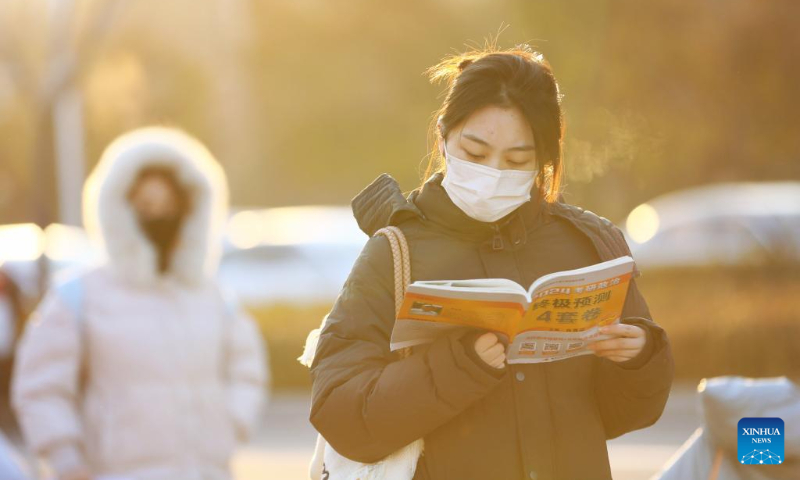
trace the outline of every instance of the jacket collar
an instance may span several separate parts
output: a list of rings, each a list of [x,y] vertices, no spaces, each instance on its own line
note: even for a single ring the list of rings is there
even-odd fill
[[[527,242],[527,233],[554,217],[559,217],[569,222],[590,239],[603,261],[630,254],[630,250],[620,230],[608,220],[582,208],[565,203],[561,194],[556,202],[549,203],[537,196],[497,222],[491,223],[480,222],[466,215],[452,202],[441,184],[444,174],[436,173],[420,187],[412,191],[407,197],[403,195],[396,181],[387,174],[383,174],[356,196],[352,203],[355,216],[363,231],[371,236],[379,229],[388,225],[397,225],[409,218],[417,218],[440,230],[457,237],[463,237],[485,242],[492,249],[515,248]],[[634,277],[641,273],[635,267]]]
[[[368,236],[372,236],[378,230],[389,225],[396,225],[405,219],[413,217],[426,217],[421,211],[403,195],[398,183],[390,175],[383,173],[351,200],[351,206],[356,220],[359,226]]]
[[[446,233],[475,241],[491,242],[492,248],[499,249],[505,248],[508,244],[517,245],[527,242],[527,232],[536,226],[542,219],[544,201],[537,195],[511,213],[495,222],[482,222],[469,216],[453,203],[441,183],[444,177],[443,173],[439,172],[433,175],[420,187],[410,192],[407,198],[403,195],[396,181],[387,174],[383,174],[356,196],[351,203],[357,222],[364,232],[371,236],[379,229],[387,225],[396,225],[410,217],[417,217]]]
[[[501,249],[508,246],[506,242],[516,245],[524,244],[527,240],[527,233],[541,221],[542,202],[539,196],[535,195],[528,201],[504,217],[494,222],[482,222],[471,217],[462,211],[451,199],[442,185],[444,173],[438,172],[429,178],[411,199],[426,216],[428,220],[439,227],[456,235],[479,241],[490,241],[493,249]]]

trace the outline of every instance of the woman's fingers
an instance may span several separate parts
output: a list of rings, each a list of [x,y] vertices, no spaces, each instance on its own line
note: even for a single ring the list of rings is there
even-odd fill
[[[603,326],[599,329],[600,333],[607,334],[612,336],[627,337],[633,338],[646,335],[644,331],[641,327],[621,323]]]
[[[614,335],[614,338],[595,341],[588,344],[587,348],[593,351],[595,355],[617,362],[621,362],[635,357],[643,348],[646,342],[646,334],[643,328],[637,326],[624,324],[615,324],[601,328],[601,333]]]
[[[640,327],[634,325],[620,324],[607,325],[600,329],[601,333],[612,335],[613,338],[595,341],[586,346],[595,352],[607,350],[641,349],[646,340],[645,331]]]
[[[493,346],[499,344],[498,337],[492,332],[488,332],[478,337],[475,343],[475,348],[476,352],[480,353],[484,352]]]
[[[478,337],[475,343],[475,349],[481,359],[488,364],[496,368],[500,368],[505,363],[505,345],[499,341],[498,337],[493,332],[488,332]]]
[[[505,353],[505,346],[501,343],[497,343],[491,347],[486,351],[487,357],[497,356],[495,355]]]
[[[505,352],[501,351],[495,355],[488,363],[492,366],[498,368],[502,367],[505,361],[506,357]]]
[[[505,346],[501,343],[497,343],[487,350],[484,358],[488,359],[487,363],[495,367],[503,366],[502,365],[505,359]]]

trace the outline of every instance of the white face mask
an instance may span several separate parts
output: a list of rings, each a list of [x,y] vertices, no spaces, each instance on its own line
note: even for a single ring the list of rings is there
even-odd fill
[[[507,170],[502,170],[457,158],[447,153],[446,142],[442,139],[447,169],[442,184],[452,201],[469,216],[477,220],[485,222],[493,222],[512,212],[521,205],[530,200],[530,192],[535,180],[537,171]]]

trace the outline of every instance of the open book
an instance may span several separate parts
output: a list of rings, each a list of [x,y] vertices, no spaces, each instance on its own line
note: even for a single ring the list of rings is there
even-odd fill
[[[629,255],[575,270],[556,272],[540,277],[527,290],[516,282],[505,279],[494,279],[419,281],[409,285],[392,332],[390,344],[391,350],[430,342],[447,331],[458,328],[471,327],[494,331],[507,345],[507,363],[535,363],[559,360],[593,352],[584,347],[590,342],[611,337],[598,332],[598,327],[619,322],[635,263]]]

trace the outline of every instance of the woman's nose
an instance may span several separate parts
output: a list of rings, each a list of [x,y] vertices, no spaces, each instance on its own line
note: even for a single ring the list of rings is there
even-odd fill
[[[483,163],[485,165],[496,169],[501,170],[505,168],[505,163],[501,157],[492,157],[487,158]]]

